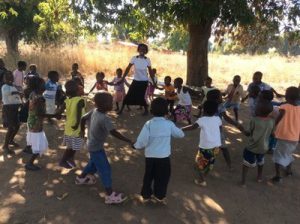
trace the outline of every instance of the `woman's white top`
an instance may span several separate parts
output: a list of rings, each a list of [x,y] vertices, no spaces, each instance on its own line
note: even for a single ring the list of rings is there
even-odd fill
[[[192,105],[192,102],[191,97],[188,91],[185,94],[183,91],[183,86],[182,89],[177,94],[179,100],[178,104],[181,105],[185,106],[190,105]]]
[[[139,81],[148,81],[148,67],[151,67],[151,63],[150,59],[146,57],[135,56],[131,58],[130,65],[131,63],[134,67],[134,80]]]

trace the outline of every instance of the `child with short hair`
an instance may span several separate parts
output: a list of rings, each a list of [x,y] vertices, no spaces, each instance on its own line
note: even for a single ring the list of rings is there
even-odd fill
[[[235,75],[233,79],[233,83],[228,85],[227,89],[226,90],[223,94],[227,98],[224,104],[224,106],[226,109],[233,108],[233,109],[235,116],[235,120],[238,121],[238,113],[241,101],[241,99],[243,96],[243,88],[241,84],[240,85],[241,79],[242,78],[238,75]]]
[[[60,161],[59,166],[69,169],[76,167],[75,159],[74,159],[76,151],[78,151],[82,148],[84,141],[82,137],[81,139],[80,133],[81,129],[80,128],[80,123],[82,115],[85,113],[85,102],[83,98],[79,94],[78,88],[79,88],[78,84],[73,80],[70,80],[66,82],[65,86],[67,98],[62,109],[66,108],[66,117],[64,137],[64,145],[67,147]]]
[[[19,67],[13,72],[14,80],[14,84],[18,90],[22,92],[24,84],[24,80],[25,76],[24,72],[25,72],[27,65],[28,64],[24,61],[18,61],[17,66]]]
[[[211,77],[207,77],[204,82],[204,86],[202,86],[200,92],[201,98],[200,102],[201,101],[200,105],[198,106],[199,112],[197,116],[195,117],[201,117],[202,113],[202,108],[204,103],[207,99],[207,93],[211,90],[215,89],[216,88],[212,86],[212,81],[213,81]]]
[[[171,83],[172,80],[170,76],[166,76],[164,79],[164,84],[162,88],[158,87],[158,89],[163,90],[165,90],[165,99],[166,99],[168,104],[169,110],[169,111],[172,115],[174,111],[174,106],[175,100],[177,96],[174,86]]]
[[[2,116],[3,126],[8,129],[7,130],[7,131],[4,142],[3,149],[6,154],[14,155],[16,153],[8,147],[10,144],[16,146],[18,146],[18,144],[14,142],[14,138],[18,131],[19,131],[20,125],[18,114],[20,106],[22,102],[20,97],[21,93],[18,90],[13,84],[14,80],[14,77],[11,71],[6,71],[4,74],[4,84],[1,89],[2,95],[2,101],[3,105],[2,112]]]
[[[266,100],[262,100],[258,102],[256,107],[255,116],[251,118],[248,129],[245,130],[240,124],[238,127],[248,138],[248,143],[243,153],[243,159],[242,178],[241,182],[242,186],[246,186],[246,179],[247,173],[249,168],[257,167],[257,182],[262,182],[262,176],[264,161],[264,156],[267,152],[269,147],[268,148],[269,142],[269,138],[273,131],[275,122],[269,115],[272,112],[273,108],[272,104]]]
[[[181,78],[176,78],[174,81],[174,87],[176,88],[177,92],[177,96],[179,100],[177,105],[175,109],[173,114],[174,116],[174,121],[175,123],[178,121],[183,120],[187,120],[190,125],[191,123],[191,118],[192,102],[191,97],[189,91],[190,89],[187,87],[183,86],[183,79]]]
[[[248,99],[250,114],[252,117],[255,116],[255,109],[259,98],[258,97],[261,90],[259,86],[257,85],[253,85],[249,88],[248,92],[249,91],[248,97],[249,95],[249,101]]]
[[[121,193],[117,193],[112,190],[111,168],[104,149],[104,143],[109,133],[115,137],[132,145],[132,141],[125,137],[115,129],[112,123],[110,118],[105,114],[113,109],[113,99],[112,95],[107,92],[99,92],[95,94],[94,100],[96,108],[92,110],[83,116],[81,120],[81,131],[82,137],[84,137],[85,127],[86,123],[89,122],[87,148],[89,152],[90,156],[89,161],[87,165],[84,169],[81,175],[76,177],[75,183],[79,185],[86,184],[95,184],[95,179],[94,174],[98,172],[106,191],[105,204],[117,204],[121,203],[128,198]]]
[[[150,103],[154,98],[154,92],[157,85],[158,80],[157,79],[157,71],[154,67],[152,70],[152,78],[149,79],[148,84],[147,90],[146,93],[146,101],[148,98]]]
[[[103,90],[104,91],[108,91],[107,83],[109,83],[105,80],[105,74],[102,72],[97,72],[96,77],[96,82],[91,89],[88,94],[90,94],[96,87],[97,91],[99,91]]]
[[[272,179],[273,182],[277,183],[282,180],[280,172],[280,167],[286,168],[286,174],[291,177],[292,173],[293,152],[295,151],[300,140],[300,106],[296,103],[300,96],[300,90],[296,87],[289,87],[286,91],[285,97],[287,102],[279,107],[279,115],[276,121],[276,125],[275,137],[277,138],[277,142],[273,156],[273,160],[275,164],[275,175]]]
[[[168,104],[166,100],[160,97],[158,97],[151,102],[151,113],[153,114],[154,118],[146,122],[141,131],[133,148],[140,149],[145,148],[145,172],[143,182],[143,186],[141,191],[142,201],[145,202],[151,198],[152,194],[158,202],[164,202],[171,173],[170,154],[171,156],[171,137],[180,138],[184,138],[184,133],[180,129],[176,127],[174,123],[166,119],[165,117],[168,113]],[[152,189],[152,183],[154,187]]]
[[[194,124],[182,128],[183,131],[187,131],[196,129],[200,127],[200,139],[199,146],[195,161],[196,161],[196,165],[199,170],[199,175],[198,179],[195,179],[195,183],[201,186],[206,186],[205,176],[213,169],[214,162],[217,155],[219,151],[219,147],[221,146],[221,134],[220,130],[222,126],[222,122],[219,116],[215,116],[218,110],[218,106],[217,102],[207,100],[203,105],[204,113],[202,117],[197,120]]]
[[[84,96],[85,95],[84,90],[84,85],[83,87],[82,82],[79,77],[76,77],[72,80],[76,82],[78,89],[78,96]]]
[[[116,71],[116,75],[118,75],[112,80],[113,81],[107,84],[112,85],[114,85],[114,91],[115,89],[114,97],[114,101],[116,105],[116,111],[119,111],[119,102],[120,104],[123,100],[126,94],[125,91],[125,85],[126,80],[122,81],[123,70],[120,68],[119,67]]]
[[[71,75],[72,79],[79,78],[80,82],[81,80],[81,84],[84,88],[84,79],[82,75],[79,70],[79,66],[78,63],[74,63],[72,66],[72,68]]]
[[[40,77],[39,73],[37,71],[37,65],[35,64],[30,64],[29,67],[29,71],[26,75],[24,79],[25,79],[25,82],[29,81],[27,80],[33,77]]]
[[[59,79],[59,73],[56,71],[49,71],[48,74],[48,80],[45,85],[45,90],[44,95],[43,93],[46,103],[46,113],[48,114],[52,114],[52,115],[56,113],[56,97],[57,91],[59,87],[58,83]]]

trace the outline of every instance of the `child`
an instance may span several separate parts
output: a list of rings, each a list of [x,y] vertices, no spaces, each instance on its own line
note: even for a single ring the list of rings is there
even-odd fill
[[[241,183],[243,187],[246,186],[246,179],[247,173],[249,168],[253,168],[257,165],[258,168],[257,173],[257,182],[262,182],[262,174],[264,162],[264,156],[268,150],[268,146],[269,138],[274,128],[274,119],[270,118],[269,115],[272,112],[273,108],[272,104],[268,101],[262,100],[257,103],[256,109],[255,116],[251,118],[248,130],[244,130],[240,124],[239,128],[248,138],[248,142],[247,146],[244,150],[243,155],[243,160],[242,179]]]
[[[122,102],[124,98],[126,93],[125,92],[125,88],[124,84],[126,81],[126,80],[123,82],[119,82],[123,80],[122,77],[123,72],[121,68],[119,68],[116,70],[116,74],[117,76],[112,80],[113,81],[107,84],[112,85],[114,85],[114,91],[115,89],[114,97],[114,101],[116,104],[116,111],[119,111],[119,103],[121,103]]]
[[[82,148],[84,141],[80,135],[80,121],[82,116],[85,112],[85,102],[83,98],[79,94],[78,88],[78,84],[73,80],[71,80],[66,82],[65,86],[67,98],[64,105],[62,109],[66,108],[66,118],[64,138],[64,145],[68,146],[65,151],[59,164],[60,166],[65,168],[70,169],[76,166],[74,159],[75,153]]]
[[[145,148],[145,156],[146,158],[145,171],[142,190],[141,189],[142,202],[145,202],[149,200],[153,194],[155,199],[160,202],[164,202],[166,196],[168,183],[170,178],[171,170],[170,160],[171,148],[170,141],[171,143],[171,137],[180,138],[184,138],[184,133],[178,128],[174,124],[174,123],[163,117],[168,114],[168,104],[166,100],[160,97],[153,100],[151,104],[151,112],[154,117],[145,124],[138,137],[137,141],[134,145],[134,148],[140,149]],[[154,187],[152,189],[152,183]]]
[[[106,91],[108,91],[107,85],[107,81],[104,80],[105,76],[106,75],[102,72],[97,72],[96,77],[96,82],[89,92],[88,94],[90,94],[96,87],[97,91],[103,90]]]
[[[56,113],[56,96],[58,88],[59,74],[57,71],[49,71],[48,74],[48,80],[45,85],[45,90],[44,95],[43,93],[46,103],[46,113],[50,115],[52,115]]]
[[[204,84],[205,84],[205,85],[201,87],[201,100],[200,100],[201,102],[198,108],[199,110],[198,116],[196,117],[201,117],[202,113],[202,106],[207,99],[207,93],[211,90],[215,89],[216,88],[212,86],[212,79],[211,77],[207,77]]]
[[[3,122],[3,126],[8,129],[5,138],[3,148],[4,152],[11,155],[16,154],[9,147],[9,145],[13,145],[17,147],[19,145],[14,142],[14,138],[18,131],[20,127],[20,124],[18,114],[19,108],[22,102],[20,96],[21,94],[13,84],[14,80],[14,79],[13,75],[11,71],[6,71],[4,74],[4,84],[1,89],[2,95],[3,108],[2,109]]]
[[[0,91],[1,89],[4,84],[4,75],[7,70],[5,67],[5,63],[4,63],[3,59],[0,58]],[[2,99],[1,90],[0,92],[0,102],[1,100],[0,105],[2,101]]]
[[[25,77],[26,78],[24,78],[27,85],[28,79],[29,79],[33,77],[40,77],[39,73],[37,71],[37,66],[35,64],[31,64],[29,67],[29,71]]]
[[[192,130],[200,128],[200,139],[198,151],[196,157],[196,164],[199,171],[199,179],[195,179],[195,183],[201,186],[206,186],[206,182],[204,176],[208,174],[213,168],[214,162],[215,162],[215,158],[219,151],[219,147],[221,146],[221,138],[220,131],[222,124],[221,118],[215,115],[218,109],[218,105],[216,102],[207,100],[203,105],[204,112],[203,116],[196,121],[193,125],[187,126],[181,129],[184,131]]]
[[[175,124],[178,120],[187,120],[190,125],[191,123],[191,116],[192,102],[191,97],[189,93],[189,88],[183,86],[183,79],[181,78],[176,78],[174,81],[174,87],[176,88],[177,92],[177,96],[179,100],[177,105],[174,111],[174,120]]]
[[[117,131],[115,129],[112,123],[110,118],[105,114],[112,110],[113,104],[113,97],[109,93],[105,92],[100,92],[96,93],[94,99],[96,108],[83,116],[81,120],[81,132],[84,137],[85,125],[87,121],[89,122],[88,133],[88,139],[87,146],[90,156],[89,161],[87,165],[84,169],[81,175],[77,177],[75,183],[80,185],[83,184],[94,184],[95,180],[93,174],[98,172],[106,191],[105,204],[117,204],[121,203],[127,199],[122,193],[117,193],[112,190],[111,168],[104,149],[104,143],[109,133],[115,137],[132,145],[132,141],[125,137]]]
[[[241,78],[239,75],[235,75],[233,79],[233,84],[229,84],[224,94],[222,95],[227,96],[226,103],[225,101],[224,106],[226,109],[233,108],[233,109],[235,116],[235,120],[238,121],[238,112],[240,105],[241,99],[243,95],[243,88],[241,84],[240,86]]]
[[[18,91],[22,91],[23,90],[24,80],[24,73],[26,69],[27,65],[25,61],[19,61],[17,65],[18,66],[18,70],[17,68],[13,73],[14,79],[14,84],[18,90]]]
[[[79,77],[76,77],[72,80],[76,82],[78,89],[78,96],[84,96],[85,95],[84,90],[84,86],[82,86],[82,82]]]
[[[79,69],[78,71],[79,67],[78,63],[75,63],[72,65],[72,69],[71,74],[72,79],[79,78],[81,82],[81,84],[84,88],[84,79],[82,75],[79,71]]]
[[[223,121],[223,119],[230,124],[236,126],[239,124],[236,122],[231,118],[227,115],[226,110],[223,104],[222,103],[222,95],[220,91],[221,90],[215,89],[210,91],[207,94],[207,100],[213,101],[217,103],[218,105],[218,109],[216,115],[217,116],[219,116]],[[221,131],[221,144],[222,144],[220,148],[222,152],[228,167],[230,170],[232,169],[231,164],[231,160],[229,151],[226,145],[225,139],[225,135],[223,129]]]
[[[159,88],[157,89],[164,90],[165,90],[165,99],[166,99],[168,104],[169,110],[169,111],[172,115],[174,111],[174,105],[177,94],[175,93],[175,89],[173,85],[171,83],[172,80],[170,76],[166,76],[164,79],[164,84],[163,88]]]
[[[30,159],[25,166],[26,170],[33,171],[40,170],[40,166],[34,165],[34,161],[36,160],[38,156],[46,152],[48,148],[48,142],[44,131],[43,130],[43,119],[46,117],[55,117],[58,115],[46,115],[46,106],[44,97],[42,95],[45,90],[45,83],[42,78],[36,77],[35,88],[30,95],[29,100],[29,113],[27,123],[28,127],[27,136],[27,146],[30,146],[32,150],[32,155]]]
[[[249,98],[248,102],[249,104],[250,114],[252,117],[255,116],[255,109],[259,98],[258,97],[261,90],[259,86],[257,85],[253,85],[249,88],[248,92],[250,93],[248,94]]]
[[[154,67],[152,70],[152,76],[153,74],[152,78],[149,79],[148,85],[146,93],[146,101],[148,97],[149,101],[150,103],[153,100],[154,96],[154,92],[157,85],[157,76],[156,78],[157,71]]]
[[[285,97],[286,99],[286,104],[281,105],[279,108],[279,115],[276,120],[277,128],[276,126],[275,137],[277,138],[277,142],[273,156],[273,160],[275,164],[275,169],[276,173],[272,180],[273,182],[277,183],[282,180],[280,172],[280,166],[286,168],[286,175],[291,177],[292,173],[293,152],[295,151],[300,140],[300,106],[295,103],[299,100],[300,93],[298,87],[289,87],[286,91]]]

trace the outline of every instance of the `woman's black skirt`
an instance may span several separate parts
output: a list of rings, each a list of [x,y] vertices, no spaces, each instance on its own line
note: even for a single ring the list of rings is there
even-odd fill
[[[148,85],[148,81],[139,81],[133,80],[125,97],[123,103],[126,105],[135,105],[146,106],[147,104],[145,97],[146,90]]]

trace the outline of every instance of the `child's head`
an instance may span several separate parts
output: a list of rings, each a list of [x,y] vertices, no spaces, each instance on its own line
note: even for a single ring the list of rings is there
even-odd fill
[[[116,70],[116,74],[118,78],[121,78],[122,77],[123,71],[121,68],[119,68]]]
[[[255,108],[255,115],[261,117],[267,117],[273,110],[273,106],[270,101],[264,100],[262,100],[258,102]]]
[[[290,103],[294,104],[296,101],[300,99],[300,89],[296,87],[292,87],[294,86],[287,88],[286,90],[285,97],[287,102]]]
[[[249,90],[249,97],[253,98],[257,98],[261,90],[259,86],[257,85],[252,85]]]
[[[164,79],[165,86],[166,85],[170,85],[172,80],[170,76],[166,76]]]
[[[208,91],[207,96],[206,96],[208,101],[213,101],[217,103],[217,104],[221,104],[222,102],[222,96],[221,91],[217,89],[213,89],[213,90]]]
[[[38,94],[43,94],[43,93],[45,90],[45,82],[43,78],[38,77],[34,77],[35,83],[35,89],[32,91],[34,91]]]
[[[211,77],[207,77],[205,80],[205,86],[207,87],[211,87],[212,83],[212,78]]]
[[[159,97],[155,99],[154,99],[151,104],[151,113],[154,115],[152,116],[159,117],[163,117],[168,114],[168,104],[166,100],[163,98]]]
[[[239,75],[235,75],[233,79],[234,86],[235,84],[236,86],[240,84],[241,80],[241,77]]]
[[[49,71],[48,74],[48,79],[55,83],[59,81],[59,73],[56,71]]]
[[[4,82],[9,85],[13,85],[12,84],[14,81],[14,77],[12,72],[10,71],[6,71],[4,74]]]
[[[0,68],[4,68],[5,66],[5,64],[2,58],[0,58]]]
[[[24,61],[18,61],[17,66],[18,66],[18,70],[23,71],[25,71],[27,66],[27,63]]]
[[[37,66],[34,64],[30,64],[29,69],[30,71],[35,73],[37,70]]]
[[[102,82],[104,80],[105,76],[106,75],[102,72],[97,72],[96,77],[97,82]]]
[[[73,80],[77,83],[75,84],[83,86],[82,80],[78,77],[74,77]]]
[[[140,45],[139,43],[137,50],[141,56],[143,56],[147,54],[148,52],[148,46],[145,44],[141,43]]]
[[[209,116],[213,116],[217,113],[218,109],[218,103],[215,101],[208,100],[204,102],[203,107],[204,115]]]
[[[66,95],[69,97],[74,97],[78,95],[78,85],[76,81],[74,80],[70,80],[65,83]]]
[[[270,90],[264,90],[260,92],[259,95],[259,100],[266,100],[270,102],[274,99],[274,95],[272,91]]]
[[[263,76],[263,73],[259,71],[258,71],[253,74],[253,78],[251,79],[253,79],[253,83],[258,84],[260,84]]]
[[[181,88],[183,84],[183,79],[181,78],[176,78],[174,81],[174,87],[177,88]]]
[[[79,67],[78,63],[74,63],[72,66],[72,70],[74,71],[78,71]]]
[[[153,75],[156,75],[157,74],[157,70],[158,69],[154,68],[152,70]]]
[[[95,94],[94,99],[95,107],[99,110],[104,113],[111,111],[113,107],[113,98],[111,94],[107,92],[99,92]]]

